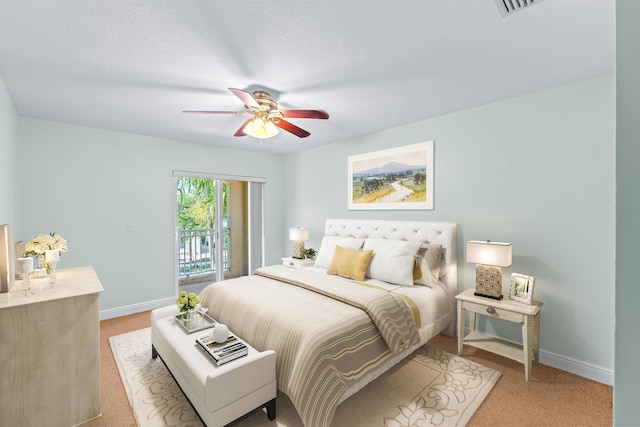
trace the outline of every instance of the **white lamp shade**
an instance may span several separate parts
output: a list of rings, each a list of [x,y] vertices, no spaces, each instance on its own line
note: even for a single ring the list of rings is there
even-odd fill
[[[309,238],[309,230],[305,228],[290,228],[289,231],[289,240],[294,241],[307,241]]]
[[[512,243],[506,243],[486,241],[468,241],[466,244],[466,262],[470,263],[501,267],[508,267],[512,265]]]

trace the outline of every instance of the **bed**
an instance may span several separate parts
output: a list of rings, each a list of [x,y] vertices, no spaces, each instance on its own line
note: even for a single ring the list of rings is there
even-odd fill
[[[457,286],[456,223],[444,222],[328,219],[314,268],[296,269],[280,266],[269,266],[258,269],[252,275],[211,284],[201,292],[201,303],[215,319],[224,324],[260,351],[275,350],[278,388],[290,398],[306,427],[328,427],[339,404],[441,332],[454,337],[456,320],[455,297]]]

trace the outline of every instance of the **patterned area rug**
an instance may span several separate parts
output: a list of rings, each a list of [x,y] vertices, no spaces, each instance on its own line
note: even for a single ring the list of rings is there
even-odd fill
[[[332,426],[379,426],[390,427],[465,426],[501,375],[496,371],[434,348],[425,345],[386,373],[339,405]],[[195,427],[203,425],[160,359],[151,359],[150,328],[108,338],[138,425],[142,427],[168,426]],[[277,419],[270,422],[264,412],[258,412],[238,423],[237,427],[304,427],[295,409],[286,395],[279,393],[277,400]]]

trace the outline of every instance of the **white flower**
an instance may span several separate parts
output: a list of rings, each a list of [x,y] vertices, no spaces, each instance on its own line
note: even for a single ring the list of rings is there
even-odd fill
[[[29,254],[35,255],[44,254],[47,249],[48,251],[48,245],[40,241],[38,241],[34,239],[34,240],[29,241],[25,246],[26,253]]]
[[[54,242],[51,248],[53,250],[57,250],[63,252],[67,252],[68,248],[67,247],[67,241],[63,238],[61,236],[57,235],[54,232],[53,236]]]
[[[48,250],[57,250],[65,253],[68,249],[66,240],[60,236],[53,233],[47,234],[43,233],[36,236],[25,245],[26,254],[31,255],[43,255]]]

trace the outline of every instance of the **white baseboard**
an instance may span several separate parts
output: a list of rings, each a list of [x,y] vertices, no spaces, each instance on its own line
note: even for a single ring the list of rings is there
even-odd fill
[[[166,298],[125,306],[112,309],[101,310],[99,314],[99,319],[104,320],[151,310],[175,304],[175,296]]]
[[[586,362],[550,352],[544,350],[540,350],[540,363],[555,368],[595,381],[611,386],[613,386],[614,380],[614,371],[610,369],[599,366]]]
[[[540,349],[539,352],[539,363],[558,369],[598,382],[611,386],[613,386],[614,380],[614,371],[610,369],[595,365],[590,363]],[[522,345],[522,343],[508,340],[504,340],[518,345]],[[471,331],[467,328],[465,328],[465,335]],[[486,334],[494,337],[495,335]]]
[[[540,349],[540,363],[561,370],[595,381],[611,386],[613,386],[614,380],[614,371],[610,369],[599,366],[586,362]],[[175,304],[175,296],[166,298],[122,307],[100,311],[100,320],[104,320],[145,311],[147,311]],[[465,328],[465,334],[469,333],[469,329]],[[516,344],[521,345],[521,343],[513,342]]]

